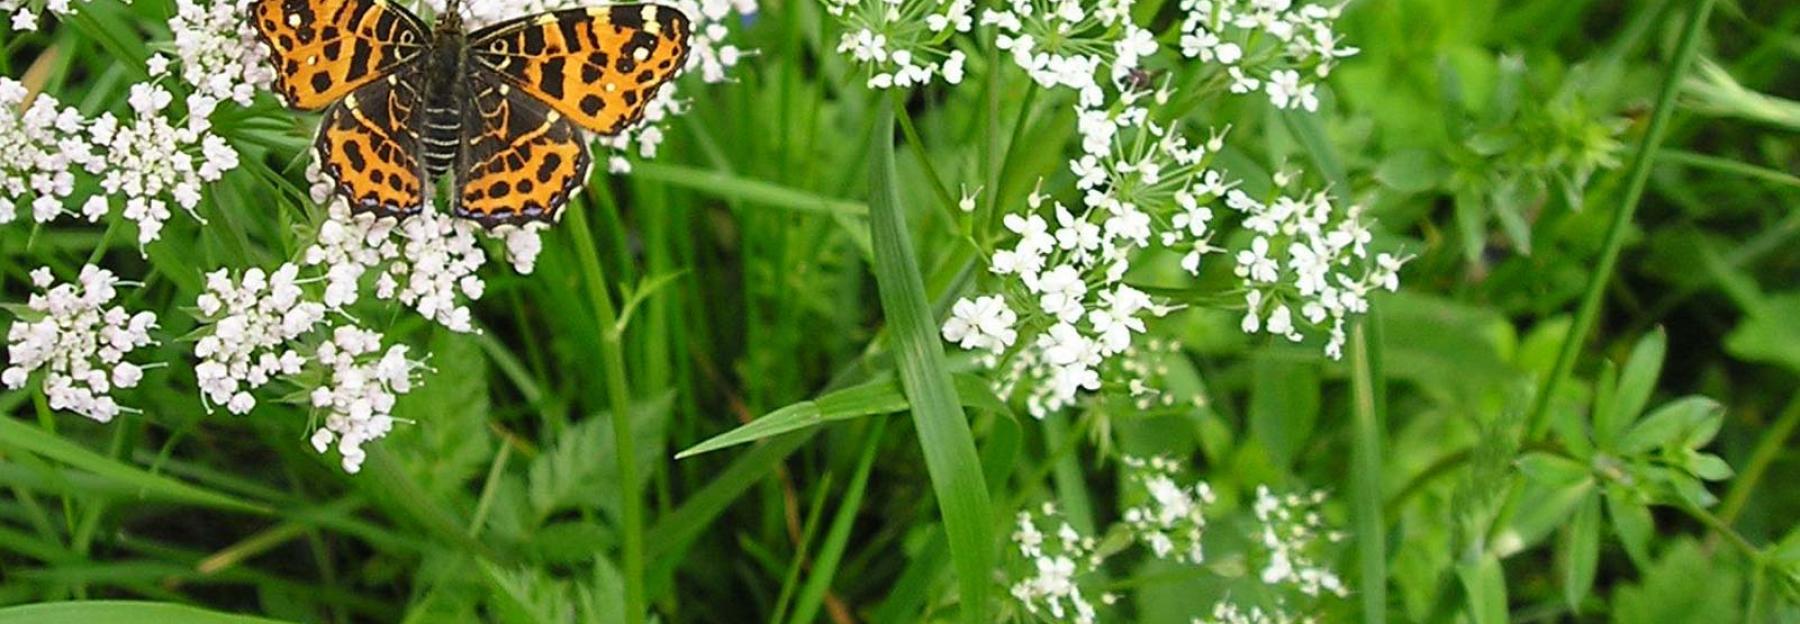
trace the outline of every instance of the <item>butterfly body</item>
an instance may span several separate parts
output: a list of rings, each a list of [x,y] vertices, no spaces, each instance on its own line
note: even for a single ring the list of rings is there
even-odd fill
[[[670,7],[650,4],[571,9],[510,20],[468,32],[453,4],[429,30],[420,18],[387,0],[256,0],[252,18],[278,67],[276,90],[294,108],[325,111],[315,143],[316,156],[354,212],[403,217],[422,211],[441,177],[451,178],[451,213],[490,227],[554,219],[588,176],[592,161],[584,132],[614,135],[639,120],[657,89],[685,65],[689,24],[685,15]]]

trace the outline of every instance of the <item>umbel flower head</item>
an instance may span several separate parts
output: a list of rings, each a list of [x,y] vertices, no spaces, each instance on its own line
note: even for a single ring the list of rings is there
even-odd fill
[[[952,45],[953,34],[970,32],[973,25],[974,0],[825,0],[825,9],[844,26],[836,50],[868,68],[867,86],[877,89],[904,88],[926,85],[936,79],[953,85],[962,82],[967,56]]]
[[[34,372],[44,370],[43,390],[51,409],[72,411],[100,422],[108,422],[128,408],[121,407],[111,396],[112,389],[136,387],[143,375],[143,367],[125,359],[131,352],[154,343],[148,333],[157,327],[156,314],[147,311],[134,314],[112,303],[122,282],[109,271],[90,265],[83,267],[77,282],[57,284],[48,267],[31,272],[32,285],[40,292],[30,295],[25,312],[7,331],[8,365],[0,374],[0,382],[10,390],[24,387]]]
[[[77,168],[96,166],[92,148],[83,133],[87,121],[74,107],[62,107],[54,97],[42,93],[32,96],[23,83],[0,76],[0,224],[11,222],[26,208],[37,223],[49,222],[67,211],[65,203],[73,192]]]

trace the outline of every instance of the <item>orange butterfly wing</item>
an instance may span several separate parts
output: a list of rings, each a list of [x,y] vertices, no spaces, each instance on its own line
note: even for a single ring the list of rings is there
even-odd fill
[[[497,24],[470,34],[469,57],[473,69],[489,69],[511,86],[541,100],[579,126],[607,135],[617,134],[640,119],[657,89],[685,66],[689,49],[690,24],[688,18],[676,9],[662,5],[638,4],[556,11]]]
[[[334,181],[354,212],[372,212],[382,217],[403,217],[418,213],[423,208],[427,184],[419,158],[419,126],[423,118],[420,110],[422,99],[415,89],[416,68],[410,68],[358,88],[328,110],[321,122],[314,147],[323,169]]]
[[[476,70],[467,83],[472,97],[463,119],[463,143],[457,181],[459,186],[452,213],[456,216],[470,219],[487,228],[559,219],[562,209],[588,177],[591,161],[584,136],[568,117],[484,71]]]
[[[388,0],[256,0],[252,9],[254,26],[272,55],[276,70],[276,90],[288,105],[303,110],[318,110],[423,53],[429,32],[417,16]]]

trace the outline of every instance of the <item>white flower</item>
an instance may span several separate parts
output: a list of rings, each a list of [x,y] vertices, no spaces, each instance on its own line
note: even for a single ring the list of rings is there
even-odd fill
[[[971,350],[986,350],[998,354],[1014,344],[1017,334],[1013,327],[1017,317],[1000,296],[984,296],[974,300],[960,299],[954,304],[951,318],[945,322],[942,331],[945,340],[957,343],[961,348]]]
[[[34,220],[40,223],[50,221],[67,211],[66,204],[74,188],[76,170],[98,166],[94,153],[83,132],[86,121],[74,107],[62,107],[54,97],[41,93],[31,97],[30,106],[25,106],[30,91],[22,84],[9,78],[0,77],[0,225],[15,220],[22,208],[28,207]],[[105,213],[89,216],[89,220],[96,220]],[[6,9],[5,0],[0,0],[0,9]]]
[[[26,308],[30,312],[13,323],[7,333],[8,360],[6,368],[0,372],[0,383],[11,390],[24,387],[33,371],[44,370],[43,391],[51,409],[72,411],[100,422],[108,422],[127,409],[118,405],[110,393],[115,388],[134,388],[142,379],[142,366],[125,360],[132,351],[154,343],[148,333],[157,327],[156,314],[149,312],[130,313],[121,306],[108,306],[115,299],[120,281],[112,272],[90,265],[83,267],[77,283],[55,284],[47,268],[36,269],[31,275],[34,288],[44,291],[30,296]]]
[[[1208,523],[1205,515],[1206,507],[1214,503],[1216,498],[1210,486],[1204,480],[1187,487],[1177,484],[1174,479],[1180,466],[1172,459],[1163,457],[1141,458],[1126,456],[1123,460],[1129,482],[1143,489],[1148,498],[1144,503],[1126,509],[1123,515],[1126,526],[1137,540],[1147,545],[1156,557],[1196,565],[1204,563],[1203,538]]]
[[[1277,70],[1271,74],[1266,86],[1271,103],[1280,108],[1303,108],[1309,112],[1316,111],[1318,107],[1318,101],[1314,93],[1316,85],[1301,82],[1297,71],[1291,70]]]
[[[350,324],[332,328],[330,339],[318,346],[315,361],[327,370],[327,381],[310,392],[312,406],[326,413],[322,428],[314,432],[309,442],[322,454],[335,440],[343,469],[351,474],[359,472],[366,455],[362,445],[383,437],[393,428],[394,420],[391,413],[399,395],[409,392],[414,381],[413,376],[420,365],[407,359],[407,346],[394,345],[382,352],[382,336]]]
[[[267,52],[257,39],[257,34],[247,15],[251,14],[253,0],[176,0],[174,16],[170,18],[168,26],[173,35],[176,55],[181,59],[181,78],[195,88],[195,92],[217,100],[229,100],[245,106],[251,105],[258,89],[266,87],[273,82],[274,70],[267,60]],[[166,67],[167,59],[159,64]],[[154,70],[152,76],[162,73]]]
[[[304,359],[289,342],[307,333],[323,320],[326,310],[323,304],[303,299],[297,282],[298,266],[286,263],[270,275],[255,267],[246,271],[235,282],[226,269],[207,274],[206,292],[196,302],[202,320],[210,324],[210,331],[195,343],[195,354],[201,361],[194,370],[203,396],[213,405],[224,405],[231,413],[244,414],[254,407],[255,399],[248,391],[261,387],[277,376],[297,374]]]
[[[1081,318],[1085,311],[1083,299],[1087,290],[1087,285],[1082,279],[1080,272],[1072,265],[1061,265],[1044,272],[1038,281],[1039,303],[1043,311],[1067,323]]]
[[[110,194],[125,197],[123,216],[138,224],[140,246],[158,240],[163,223],[171,216],[169,200],[195,216],[204,183],[214,181],[239,164],[236,152],[226,142],[210,134],[209,116],[218,100],[198,92],[186,98],[186,125],[173,126],[165,114],[174,100],[172,93],[152,82],[132,85],[128,100],[135,116],[126,124],[108,112],[88,126],[89,137],[104,158],[96,158],[87,169],[100,177],[100,186]],[[196,148],[202,152],[197,156],[190,151]]]

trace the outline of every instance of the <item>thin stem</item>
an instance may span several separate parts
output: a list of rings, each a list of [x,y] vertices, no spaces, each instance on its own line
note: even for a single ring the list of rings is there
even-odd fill
[[[625,582],[625,621],[631,623],[642,622],[645,613],[644,546],[643,514],[631,429],[628,387],[621,343],[622,336],[617,325],[616,313],[586,215],[587,202],[570,203],[570,224],[595,314],[595,321],[601,338],[600,350],[613,428],[622,512],[622,554]]]
[[[1385,534],[1383,517],[1381,483],[1381,420],[1376,392],[1379,376],[1377,352],[1380,346],[1369,339],[1367,324],[1371,321],[1365,320],[1352,327],[1350,345],[1354,422],[1353,445],[1353,464],[1356,468],[1352,475],[1353,515],[1361,577],[1360,598],[1364,622],[1376,623],[1385,622],[1386,608]]]
[[[1748,503],[1751,493],[1774,460],[1778,458],[1786,447],[1786,443],[1800,423],[1800,394],[1796,394],[1772,426],[1768,427],[1754,449],[1749,460],[1733,482],[1731,488],[1725,497],[1718,514],[1719,519],[1727,525],[1733,524]]]
[[[1602,294],[1616,267],[1626,234],[1643,194],[1651,168],[1676,106],[1674,100],[1684,76],[1696,52],[1699,35],[1703,31],[1715,0],[1701,0],[1690,14],[1661,88],[1648,130],[1639,146],[1629,170],[1626,196],[1614,214],[1604,240],[1603,249],[1582,299],[1573,324],[1563,343],[1554,368],[1535,398],[1528,422],[1527,439],[1537,439],[1546,432],[1550,407],[1558,390],[1570,375],[1582,345],[1592,330],[1600,307]]]

